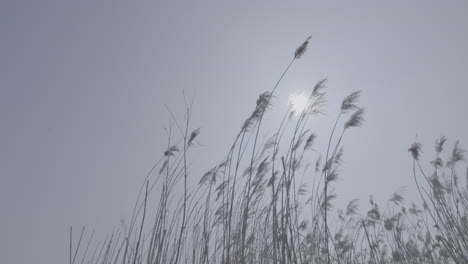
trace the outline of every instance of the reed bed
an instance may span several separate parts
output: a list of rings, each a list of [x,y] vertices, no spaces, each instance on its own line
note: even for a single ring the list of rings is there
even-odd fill
[[[348,131],[364,124],[364,108],[357,103],[363,92],[357,91],[345,97],[331,125],[331,133],[323,138],[327,143],[326,149],[320,151],[315,149],[317,138],[309,121],[321,113],[326,101],[326,79],[318,81],[311,89],[306,108],[297,114],[291,106],[285,113],[275,131],[262,131],[262,122],[270,107],[283,78],[291,68],[296,60],[301,59],[306,52],[310,37],[294,52],[290,62],[272,89],[259,95],[251,114],[242,124],[225,156],[200,178],[197,185],[189,185],[187,179],[193,179],[189,165],[190,153],[201,130],[191,128],[191,105],[185,105],[185,116],[183,122],[176,121],[176,132],[168,132],[168,146],[161,158],[149,172],[141,188],[129,222],[98,243],[92,243],[94,233],[87,234],[83,228],[78,239],[74,240],[70,228],[70,263],[120,263],[125,264],[148,263],[242,263],[461,263],[468,263],[468,193],[465,179],[458,176],[463,168],[464,150],[456,143],[447,157],[443,157],[446,138],[442,137],[435,143],[435,158],[431,163],[433,168],[431,172],[424,171],[420,163],[421,144],[415,143],[408,149],[413,159],[413,176],[421,197],[421,206],[406,202],[401,191],[396,191],[383,207],[371,198],[366,213],[360,213],[358,200],[351,200],[345,209],[335,210],[332,203],[337,196],[332,190],[338,178],[344,152],[343,145]],[[148,207],[149,199],[158,203],[155,207]],[[267,132],[273,133],[267,140],[261,140]]]

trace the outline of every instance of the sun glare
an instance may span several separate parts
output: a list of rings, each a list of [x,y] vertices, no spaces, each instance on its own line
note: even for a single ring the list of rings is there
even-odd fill
[[[289,104],[291,108],[292,111],[294,111],[295,115],[299,115],[307,106],[308,101],[307,97],[302,94],[292,94],[289,99]]]

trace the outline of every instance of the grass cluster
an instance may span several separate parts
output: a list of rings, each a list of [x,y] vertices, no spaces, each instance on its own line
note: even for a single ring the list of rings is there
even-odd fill
[[[344,137],[350,129],[361,126],[364,120],[364,108],[358,105],[360,90],[346,96],[337,112],[330,134],[326,136],[327,147],[321,152],[314,149],[317,135],[310,130],[310,119],[320,113],[326,101],[326,79],[319,81],[313,88],[308,99],[307,107],[297,114],[292,107],[287,111],[271,136],[263,137],[262,120],[282,79],[296,60],[300,59],[306,51],[309,38],[295,52],[291,61],[272,90],[260,95],[251,114],[243,123],[225,157],[201,177],[198,184],[189,186],[188,178],[196,177],[191,174],[189,158],[200,129],[191,130],[191,106],[186,106],[184,123],[177,123],[177,137],[175,145],[170,132],[167,150],[149,173],[141,189],[129,222],[96,245],[90,248],[93,235],[84,243],[84,227],[75,246],[70,229],[70,263],[120,263],[124,264],[149,263],[328,263],[468,263],[468,191],[457,175],[460,162],[464,160],[464,152],[457,142],[449,156],[444,159],[443,151],[446,140],[443,136],[436,142],[432,173],[425,172],[420,164],[421,145],[415,142],[409,149],[414,161],[413,173],[422,201],[421,209],[414,203],[407,205],[400,191],[395,193],[383,207],[370,199],[370,207],[365,214],[358,214],[358,200],[352,200],[344,210],[334,210],[332,206],[336,195],[333,190],[342,160]],[[155,208],[147,206],[149,199],[158,203]]]

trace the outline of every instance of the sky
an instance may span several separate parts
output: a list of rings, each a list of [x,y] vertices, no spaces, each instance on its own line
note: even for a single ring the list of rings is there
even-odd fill
[[[366,108],[365,125],[349,132],[344,141],[344,161],[335,190],[341,202],[360,197],[364,205],[371,194],[383,201],[404,185],[408,199],[417,200],[411,171],[412,161],[407,149],[415,139],[423,144],[422,162],[429,168],[429,161],[434,158],[433,143],[441,135],[447,135],[451,147],[458,138],[462,146],[468,147],[467,99],[468,95],[468,21],[466,1],[154,1],[21,1],[3,0],[0,4],[0,256],[1,263],[67,263],[68,255],[69,226],[78,230],[84,225],[100,239],[119,225],[121,218],[129,217],[141,183],[167,146],[166,129],[171,120],[168,109],[178,118],[183,119],[184,97],[194,100],[192,126],[200,128],[199,145],[192,156],[195,174],[209,170],[224,156],[243,122],[253,110],[258,94],[271,89],[293,56],[295,50],[308,36],[312,36],[307,53],[295,63],[278,89],[273,109],[285,109],[290,94],[310,91],[317,81],[328,77],[328,104],[324,115],[309,128],[319,134],[318,141],[325,142],[321,135],[330,131],[342,99],[352,91],[363,90],[363,96],[359,103]],[[279,121],[281,117],[274,111],[265,117],[272,122]]]

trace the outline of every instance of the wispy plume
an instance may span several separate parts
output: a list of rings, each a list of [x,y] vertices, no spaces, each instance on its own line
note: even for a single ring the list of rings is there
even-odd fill
[[[198,128],[193,131],[192,132],[188,141],[188,145],[191,145],[192,144],[194,139],[198,136],[200,132],[200,128]]]
[[[328,194],[323,202],[322,201],[321,207],[323,210],[327,210],[328,211],[333,207],[332,200],[336,199],[337,197],[337,195],[335,194],[329,194],[329,196]]]
[[[306,40],[301,46],[297,48],[294,55],[296,59],[298,59],[302,57],[306,51],[309,43],[309,41],[311,37],[310,35]]]
[[[342,113],[345,113],[351,110],[357,109],[358,107],[356,104],[357,101],[360,97],[362,93],[362,91],[357,91],[352,93],[345,98],[342,103],[341,108]]]
[[[445,143],[447,140],[447,138],[446,137],[442,135],[437,141],[436,139],[435,148],[435,149],[437,153],[441,153],[443,151],[443,147]]]
[[[350,117],[348,121],[345,123],[344,128],[347,129],[352,127],[356,127],[361,126],[364,120],[364,112],[365,112],[364,108],[360,108],[354,112]]]
[[[457,140],[453,148],[451,156],[448,162],[447,163],[448,166],[453,166],[460,161],[463,161],[465,158],[465,150],[459,146],[459,141]]]
[[[164,156],[168,157],[170,156],[174,156],[174,153],[179,151],[179,148],[177,146],[173,145],[164,152]]]
[[[256,106],[250,117],[245,121],[242,127],[242,130],[249,130],[252,125],[253,125],[255,121],[259,120],[262,116],[263,114],[270,105],[271,103],[271,97],[272,97],[271,93],[267,91],[259,95],[259,97],[256,102]]]
[[[315,133],[311,133],[313,134],[310,134],[306,141],[306,143],[304,147],[304,151],[305,150],[312,148],[312,147],[317,136]]]
[[[323,78],[325,79],[320,80],[314,87],[313,91],[312,96],[318,96],[323,95],[326,93],[322,91],[326,88],[325,83],[327,82],[327,78]]]
[[[377,206],[373,206],[375,207],[373,208],[367,212],[367,215],[369,219],[373,221],[377,221],[380,220],[380,216],[381,216],[379,209]]]
[[[337,180],[338,178],[338,172],[336,168],[332,170],[330,171],[332,172],[328,173],[326,180],[326,184],[330,184],[329,183]]]
[[[327,80],[326,78],[321,80],[314,86],[313,91],[309,99],[310,102],[307,107],[305,111],[305,113],[309,115],[313,114],[320,113],[323,106],[326,102],[325,98],[326,92],[323,90],[326,88],[325,84]]]
[[[356,214],[358,209],[359,209],[359,204],[358,206],[359,199],[354,199],[350,201],[346,209],[346,215]]]
[[[415,160],[418,160],[419,158],[422,146],[419,142],[414,142],[408,150],[412,155]]]
[[[397,192],[394,192],[392,196],[389,201],[394,203],[398,205],[398,204],[402,204],[401,203],[404,199],[402,194]]]
[[[216,182],[217,168],[216,166],[204,174],[201,178],[199,182],[199,184],[204,184],[208,182],[210,183],[214,183]]]

